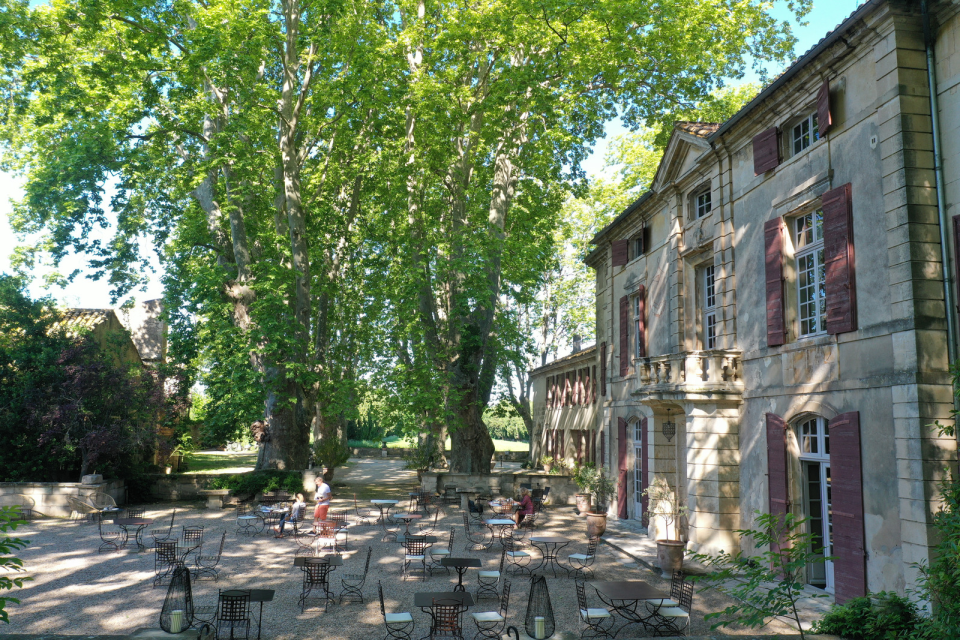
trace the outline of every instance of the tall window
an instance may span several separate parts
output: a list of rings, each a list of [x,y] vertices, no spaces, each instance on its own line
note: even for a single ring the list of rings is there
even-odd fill
[[[710,213],[712,205],[711,200],[711,192],[708,190],[697,195],[695,200],[696,212],[696,217],[701,218]]]
[[[826,329],[825,276],[823,235],[823,214],[821,209],[799,217],[794,220],[797,274],[799,330],[799,336],[810,336],[824,333]]]
[[[704,349],[717,349],[717,323],[716,298],[715,265],[709,265],[703,269],[703,282],[702,289],[704,293],[703,309],[704,313],[703,319],[704,343]]]
[[[639,296],[635,296],[633,299],[634,321],[635,327],[635,357],[637,358],[641,357],[641,334],[642,336],[641,327],[642,320],[641,313],[641,305]]]
[[[824,558],[832,556],[833,547],[832,504],[829,431],[827,423],[823,418],[817,417],[805,421],[798,425],[797,434],[800,447],[800,459],[802,475],[804,515],[807,519],[807,525],[812,536],[812,551]],[[834,584],[833,562],[825,560],[808,567],[808,581],[812,584],[833,592]]]
[[[642,420],[637,420],[634,424],[634,436],[633,440],[634,444],[634,495],[636,506],[634,513],[636,519],[640,520],[643,516],[642,502],[644,489],[643,485],[642,450]]]
[[[804,150],[819,139],[818,118],[817,113],[814,112],[792,127],[792,150],[794,155]]]

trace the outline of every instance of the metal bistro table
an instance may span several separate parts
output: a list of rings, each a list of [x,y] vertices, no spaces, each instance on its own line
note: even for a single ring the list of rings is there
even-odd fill
[[[421,592],[415,593],[414,600],[414,605],[431,616],[431,626],[430,633],[421,640],[425,640],[433,635],[434,619],[433,608],[434,604],[434,600],[446,600],[455,601],[467,609],[475,604],[472,595],[467,592],[454,592]]]
[[[405,524],[405,535],[408,536],[410,535],[409,529],[409,525],[412,520],[423,518],[421,514],[407,513],[402,513],[400,514],[394,514],[393,517],[396,520],[402,520]]]
[[[142,541],[142,533],[145,528],[153,524],[155,520],[140,518],[119,518],[113,522],[124,531],[124,540],[120,547],[125,547],[129,539],[129,531],[128,527],[136,527],[134,538],[138,547],[138,551],[145,551],[146,548]]]
[[[558,568],[564,571],[569,575],[569,570],[560,564],[557,555],[559,550],[568,545],[572,541],[566,538],[554,536],[538,536],[530,538],[530,542],[539,549],[541,550],[542,556],[541,563],[534,568],[531,568],[531,572],[545,570],[549,566],[553,572],[554,577],[556,577],[556,569]]]
[[[511,519],[499,518],[487,519],[486,523],[493,533],[494,537],[499,541],[502,546],[503,543],[503,537],[507,529],[512,529],[516,523]],[[494,532],[494,527],[500,527],[499,532]]]
[[[249,600],[250,604],[259,602],[259,616],[257,617],[258,629],[257,640],[260,640],[261,634],[263,603],[270,602],[274,599],[275,591],[271,589],[251,589],[249,592],[250,596]],[[242,595],[248,590],[232,590],[222,592],[223,595],[230,595],[237,596]]]
[[[441,559],[440,564],[445,567],[451,567],[455,568],[458,574],[458,583],[454,588],[454,592],[464,592],[465,588],[462,581],[466,569],[471,568],[480,568],[482,564],[479,558],[452,557],[446,557]]]
[[[610,606],[626,621],[613,635],[614,637],[623,629],[632,624],[641,624],[646,629],[656,630],[656,625],[651,623],[662,604],[662,600],[670,598],[669,594],[659,590],[644,581],[594,581],[586,583],[596,590],[602,602]],[[638,606],[648,600],[661,601],[651,610],[638,611]]]
[[[389,510],[395,506],[400,501],[396,500],[380,499],[375,499],[370,501],[379,511],[380,515],[377,521],[381,526],[385,537],[392,535],[396,539],[396,533],[388,530],[386,524],[386,520]]]

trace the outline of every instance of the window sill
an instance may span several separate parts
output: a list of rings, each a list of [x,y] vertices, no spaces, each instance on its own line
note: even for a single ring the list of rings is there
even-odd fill
[[[825,333],[796,338],[792,341],[785,344],[780,347],[781,352],[787,352],[819,346],[827,345],[836,343],[836,336]]]

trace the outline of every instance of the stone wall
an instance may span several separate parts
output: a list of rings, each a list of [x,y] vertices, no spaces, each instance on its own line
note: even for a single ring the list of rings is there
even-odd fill
[[[470,487],[470,488],[481,487],[488,488],[493,495],[514,496],[518,494],[521,484],[530,484],[532,488],[550,488],[549,499],[552,505],[575,504],[575,495],[580,491],[570,476],[555,475],[532,471],[507,471],[484,474],[455,473],[440,471],[433,471],[423,474],[422,487],[428,491],[441,491],[448,485],[453,485],[459,488]]]
[[[34,500],[33,513],[49,517],[70,517],[73,511],[69,503],[71,497],[91,501],[96,493],[107,493],[119,504],[124,504],[126,500],[126,489],[123,480],[116,480],[92,484],[43,482],[0,482],[0,498],[22,495]]]
[[[528,451],[506,451],[502,452],[496,452],[494,456],[494,461],[498,463],[502,455],[505,461],[510,462],[523,462],[527,460],[528,456]],[[351,447],[351,454],[353,457],[368,458],[378,458],[382,457],[381,449],[372,447]],[[401,458],[408,454],[412,453],[412,449],[400,448],[387,448],[387,458]]]

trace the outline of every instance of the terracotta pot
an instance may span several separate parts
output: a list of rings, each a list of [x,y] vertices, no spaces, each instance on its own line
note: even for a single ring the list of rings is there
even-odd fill
[[[588,512],[590,508],[591,498],[591,494],[585,494],[581,493],[575,495],[576,503],[576,508],[579,516],[583,516]]]
[[[678,571],[682,568],[685,548],[685,542],[674,540],[657,540],[658,559],[659,565],[664,576],[672,576],[674,572]]]
[[[543,468],[546,473],[550,472],[552,468],[552,463],[543,463]]]
[[[606,513],[591,513],[586,514],[587,526],[587,532],[588,538],[596,536],[603,536],[606,529],[607,517]]]

